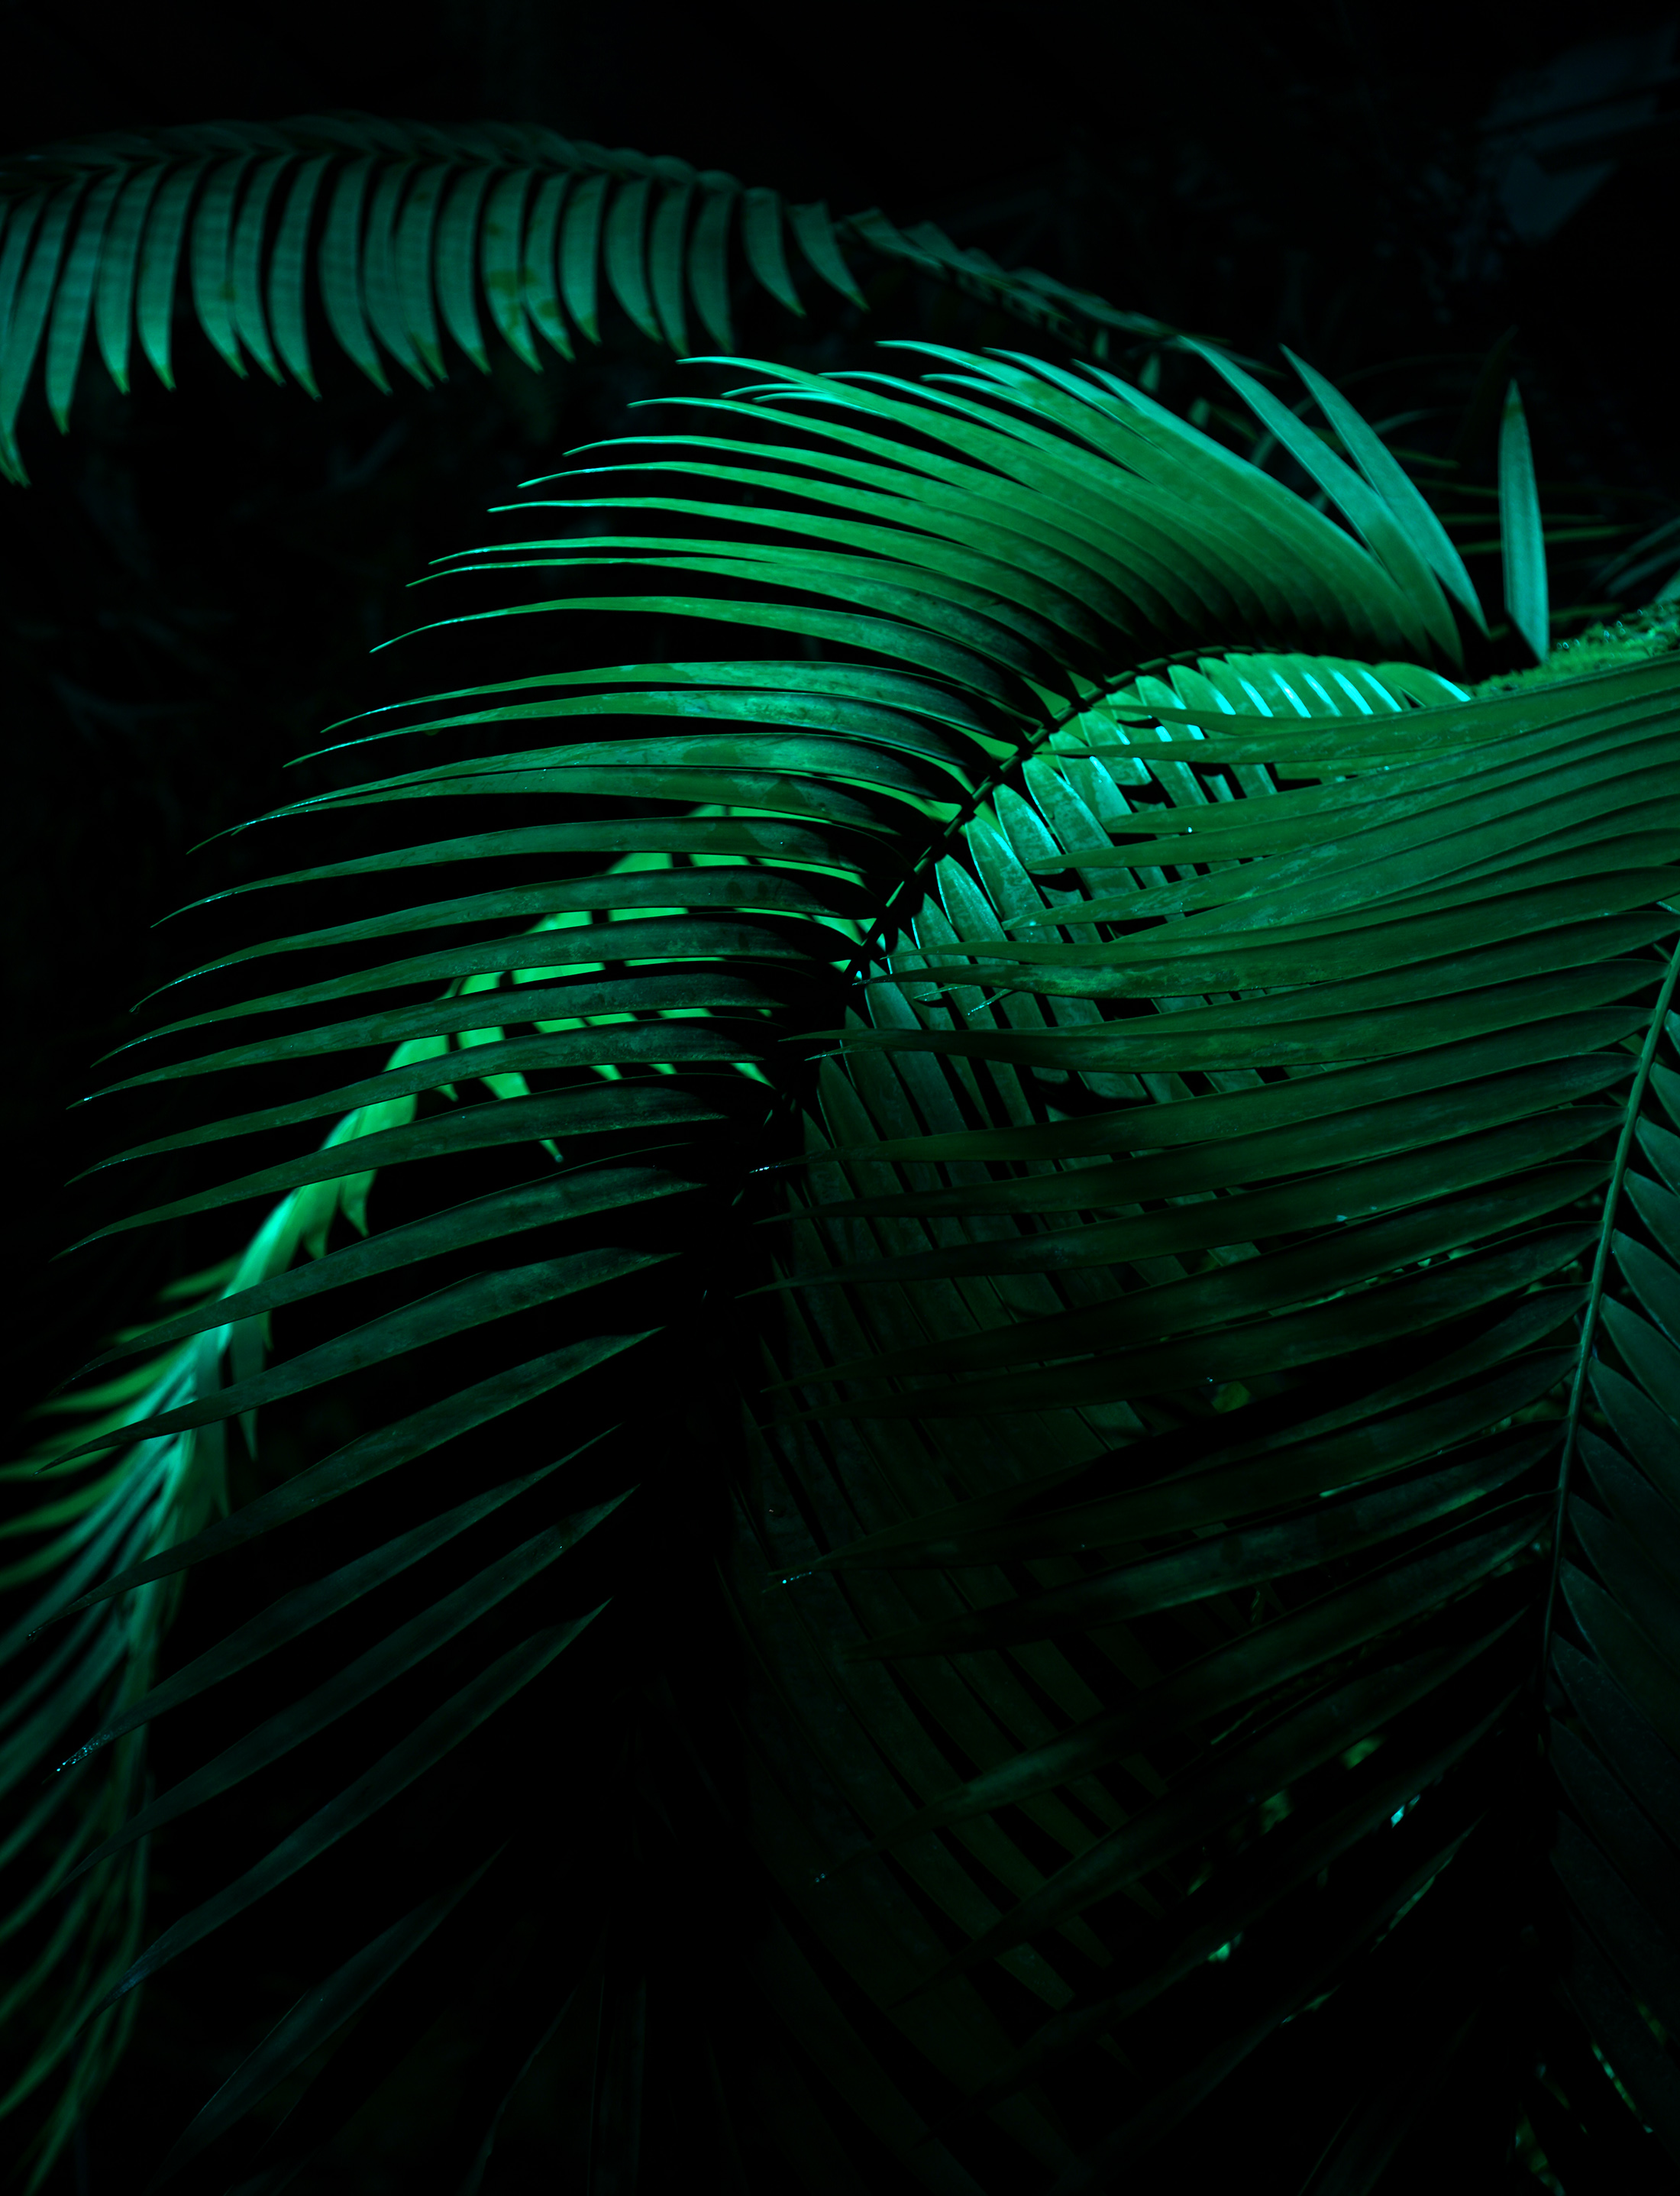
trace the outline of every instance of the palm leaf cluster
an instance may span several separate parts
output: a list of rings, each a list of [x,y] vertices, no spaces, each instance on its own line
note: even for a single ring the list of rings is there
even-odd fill
[[[1212,425],[1251,462],[1275,468],[1291,461],[1316,484],[1325,445],[1334,457],[1341,436],[1348,435],[1388,492],[1420,493],[1454,552],[1511,614],[1511,627],[1537,656],[1544,657],[1552,633],[1574,636],[1561,644],[1596,655],[1606,639],[1599,621],[1620,615],[1652,581],[1671,577],[1679,523],[1670,514],[1643,531],[1653,509],[1669,514],[1669,500],[1657,492],[1579,477],[1535,479],[1527,419],[1510,373],[1511,330],[1480,358],[1399,361],[1362,370],[1351,379],[1368,384],[1374,379],[1408,400],[1368,426],[1337,390],[1330,389],[1324,428],[1303,416],[1325,400],[1326,382],[1285,351],[1308,385],[1306,396],[1286,406],[1276,397],[1253,407],[1250,384],[1241,411],[1198,396],[1189,404],[1193,421]],[[1479,630],[1487,633],[1475,589],[1455,587],[1454,598]],[[1158,349],[1144,361],[1144,379],[1155,389],[1167,354]],[[1200,354],[1224,373],[1219,353],[1204,345]],[[1619,648],[1627,639],[1625,621],[1609,644]]]
[[[310,264],[337,347],[381,390],[395,367],[424,386],[447,378],[455,350],[488,373],[488,330],[534,371],[548,352],[570,361],[578,338],[599,344],[606,296],[649,340],[688,352],[693,327],[728,350],[737,270],[790,314],[804,314],[795,269],[864,307],[847,248],[964,289],[1032,326],[1089,344],[1116,331],[1150,338],[1169,331],[1034,271],[1006,271],[979,251],[960,249],[929,222],[903,230],[874,208],[837,221],[821,203],[789,205],[779,193],[677,159],[572,142],[540,126],[490,124],[454,129],[352,114],[131,132],[48,147],[0,165],[0,471],[26,479],[16,431],[23,396],[38,369],[51,414],[64,429],[90,338],[118,389],[128,390],[137,349],[165,386],[173,386],[176,303],[185,289],[201,332],[233,371],[291,380],[316,396],[307,303]]]
[[[755,653],[534,670],[421,697],[349,743],[344,783],[269,819],[315,847],[248,904],[302,910],[208,956],[106,1103],[206,1101],[118,1155],[133,1168],[191,1153],[202,1187],[127,1210],[104,1233],[277,1199],[237,1272],[120,1348],[148,1370],[54,1448],[49,1504],[20,1521],[48,1585],[15,1626],[42,1707],[9,1758],[15,1782],[73,1757],[14,1840],[18,1933],[73,1912],[40,1956],[43,2170],[147,1977],[309,1894],[321,1972],[184,2131],[170,2163],[218,2186],[285,2187],[442,2023],[467,2070],[424,2154],[438,2186],[494,2186],[495,2134],[535,2068],[582,2062],[591,2187],[661,2186],[681,2158],[735,2186],[1074,2191],[1238,2158],[1260,2135],[1275,2187],[1398,2187],[1474,2135],[1489,2187],[1525,2152],[1566,2187],[1660,2186],[1680,2155],[1672,2034],[1680,1402],[1680,1063],[1674,1056],[1680,656],[1479,696],[1449,676],[1478,599],[1427,503],[1328,384],[1314,507],[1113,373],[945,351],[918,373],[817,377],[778,367],[527,497],[511,539],[456,568],[524,600],[476,614],[515,650],[563,637],[566,610],[733,628]],[[137,1951],[137,1875],[147,1838],[299,1756],[315,1792]],[[332,1557],[194,1659],[158,1677],[160,1587],[342,1517]],[[344,1445],[216,1517],[224,1436],[346,1385],[364,1419]],[[245,1689],[228,1744],[162,1792],[141,1783],[149,1725]],[[300,1642],[338,1625],[312,1689],[286,1679]]]

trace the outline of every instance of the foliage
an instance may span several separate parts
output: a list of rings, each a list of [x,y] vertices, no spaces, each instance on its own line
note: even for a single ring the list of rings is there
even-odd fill
[[[312,1980],[244,2050],[167,2161],[206,2185],[495,2186],[493,2146],[540,2083],[588,2064],[589,2187],[662,2186],[695,2162],[737,2187],[1073,2189],[1226,2175],[1319,2192],[1405,2186],[1449,2154],[1492,2187],[1519,2156],[1567,2187],[1664,2186],[1680,2155],[1672,1958],[1680,1702],[1680,1062],[1674,1060],[1679,659],[1666,622],[1473,691],[1454,676],[1483,606],[1435,508],[1347,398],[1302,367],[1319,432],[1218,349],[1190,345],[1314,485],[1312,501],[1105,367],[918,345],[896,366],[822,376],[774,365],[530,493],[443,577],[492,591],[430,635],[483,626],[498,673],[386,712],[334,748],[341,782],[263,819],[297,850],[267,882],[203,906],[193,988],[101,1097],[137,1125],[108,1165],[193,1170],[99,1233],[266,1210],[248,1251],[107,1355],[62,1414],[10,1586],[47,1581],[13,1627],[12,1788],[62,1760],[9,1846],[26,1974],[36,2183],[110,2066],[146,1979],[216,1941],[292,1945]],[[170,1667],[160,1640],[188,1569],[253,1560],[286,1542],[297,1576],[229,1635]],[[1506,608],[1543,654],[1548,614],[1539,497],[1512,395],[1500,465]],[[226,1868],[141,1950],[151,1836],[215,1805],[230,1825]],[[228,1457],[286,1413],[341,1397],[342,1444],[230,1505]],[[569,615],[695,633],[692,652],[567,667]],[[223,1702],[222,1742],[161,1793],[144,1782],[150,1725]]]
[[[451,371],[444,336],[483,373],[491,370],[482,317],[528,367],[540,367],[538,338],[563,360],[574,356],[574,337],[601,343],[602,277],[630,322],[651,341],[689,351],[690,310],[714,344],[731,347],[730,286],[739,256],[755,284],[792,315],[804,312],[791,261],[862,306],[845,247],[857,246],[991,300],[1034,327],[1092,340],[1114,330],[1163,337],[1168,329],[1035,272],[1008,272],[924,222],[904,233],[874,208],[836,222],[823,204],[788,205],[777,192],[673,159],[572,142],[539,125],[488,124],[453,129],[350,114],[169,129],[46,147],[0,166],[1,471],[26,479],[14,431],[25,391],[38,364],[53,417],[65,427],[89,332],[118,389],[128,390],[135,340],[161,381],[172,386],[173,308],[185,272],[199,328],[236,374],[258,370],[317,394],[309,341],[306,279],[313,243],[321,301],[336,343],[377,387],[386,388],[388,360],[424,387]]]

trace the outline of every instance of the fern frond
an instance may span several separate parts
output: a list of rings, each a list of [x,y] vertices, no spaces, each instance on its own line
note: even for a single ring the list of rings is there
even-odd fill
[[[866,308],[847,251],[857,248],[978,296],[1031,326],[1088,348],[1116,332],[1159,341],[1172,331],[1034,272],[1006,272],[980,251],[960,250],[929,223],[903,232],[876,211],[836,221],[822,204],[788,205],[778,193],[673,159],[574,142],[536,124],[443,127],[347,113],[266,123],[189,126],[54,145],[0,163],[0,471],[26,482],[16,428],[26,391],[38,365],[50,413],[64,431],[90,334],[117,388],[129,389],[136,340],[159,379],[172,387],[176,300],[185,280],[199,329],[236,374],[257,370],[316,394],[308,303],[309,269],[337,346],[382,390],[392,364],[424,387],[449,376],[456,353],[488,373],[487,328],[532,371],[542,370],[542,347],[570,360],[575,336],[601,343],[602,284],[645,338],[687,353],[692,312],[712,344],[732,348],[731,298],[742,271],[791,314],[805,311],[794,269]]]

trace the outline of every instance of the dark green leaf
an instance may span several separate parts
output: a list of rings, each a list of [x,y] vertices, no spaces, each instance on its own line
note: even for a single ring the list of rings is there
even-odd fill
[[[994,1378],[969,1377],[960,1387],[925,1388],[895,1396],[866,1396],[808,1417],[982,1416],[993,1410],[1018,1410],[1080,1401],[1106,1401],[1157,1393],[1201,1381],[1239,1380],[1392,1340],[1492,1301],[1524,1276],[1538,1280],[1578,1257],[1592,1238],[1588,1231],[1561,1228],[1526,1237],[1515,1249],[1468,1255],[1409,1278],[1342,1296],[1329,1303],[1227,1329],[1209,1325],[1209,1338],[1141,1344],[1041,1372],[1024,1371]],[[1532,1191],[1536,1212],[1565,1201],[1601,1176],[1584,1176]],[[1246,1263],[1209,1276],[1209,1290],[1239,1299],[1250,1287]],[[1471,1233],[1467,1212],[1463,1233],[1443,1217],[1440,1241],[1448,1250]],[[1097,1332],[1082,1343],[1087,1350],[1106,1341],[1113,1315],[1096,1315]],[[1203,1301],[1193,1280],[1179,1285],[1187,1313]],[[1371,1240],[1371,1258],[1403,1238],[1398,1234]],[[1349,1249],[1348,1273],[1360,1274],[1358,1251]],[[1155,1332],[1174,1332],[1169,1314]],[[1309,1258],[1302,1286],[1313,1283]],[[1133,1332],[1151,1327],[1145,1314]],[[1514,1226],[1522,1206],[1510,1205]],[[1018,1343],[1017,1357],[1034,1354]],[[1069,1323],[1088,1315],[1068,1314]]]
[[[1262,1582],[1351,1554],[1419,1527],[1487,1494],[1533,1467],[1558,1440],[1556,1431],[1524,1433],[1480,1462],[1458,1465],[1401,1487],[1313,1508],[1273,1524],[1197,1541],[1190,1549],[1153,1557],[1077,1582],[877,1640],[854,1652],[858,1659],[881,1659],[998,1646],[1107,1623]]]
[[[1436,1689],[1490,1643],[1484,1638],[1458,1650],[1440,1650],[1358,1678],[1311,1702],[1250,1741],[1215,1752],[1200,1772],[1109,1834],[1053,1876],[1040,1893],[960,1954],[949,1972],[966,1972],[1128,1884],[1253,1804],[1254,1798],[1292,1783]]]
[[[1554,1665],[1588,1733],[1620,1779],[1674,1846],[1680,1849],[1680,1767],[1624,1692],[1600,1667],[1565,1640],[1559,1639],[1552,1649]]]
[[[1312,1670],[1468,1590],[1532,1542],[1536,1530],[1533,1511],[1526,1506],[1492,1529],[1467,1539],[1457,1537],[1233,1639],[1143,1691],[1121,1708],[1105,1713],[959,1788],[909,1819],[886,1841],[894,1844],[973,1814],[1016,1803],[1137,1750],[1159,1736],[1211,1719],[1304,1672]]]

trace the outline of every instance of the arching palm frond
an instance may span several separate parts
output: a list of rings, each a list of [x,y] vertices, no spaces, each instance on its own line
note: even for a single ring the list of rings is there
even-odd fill
[[[238,1684],[254,1704],[225,1750],[130,1815],[83,1770],[78,1881],[111,1882],[144,1837],[302,1754],[297,1792],[122,1975],[66,1985],[66,2037],[226,1931],[302,1928],[320,1976],[207,2101],[172,2158],[278,2188],[417,2048],[452,2070],[403,2117],[429,2182],[479,2187],[505,2106],[535,2065],[590,2063],[591,2187],[658,2186],[696,2164],[734,2186],[1073,2191],[1139,2179],[1170,2133],[1180,2179],[1266,2157],[1269,2187],[1360,2190],[1477,2140],[1495,2185],[1521,2109],[1550,2157],[1657,2179],[1680,2151],[1660,1934],[1672,1904],[1675,1436],[1671,1006],[1680,847],[1680,656],[1483,696],[1452,681],[1453,567],[1377,461],[1320,474],[1351,533],[1111,375],[944,352],[921,379],[780,370],[516,506],[526,533],[460,569],[532,575],[510,651],[581,609],[731,625],[777,655],[533,670],[419,701],[364,737],[361,777],[274,818],[367,835],[268,881],[305,912],[212,959],[116,1091],[210,1095],[197,1120],[119,1157],[197,1152],[204,1186],[112,1228],[321,1194],[373,1232],[271,1218],[273,1252],[130,1348],[251,1335],[272,1314],[295,1341],[95,1434],[80,1458],[96,1531],[160,1445],[319,1394],[354,1399],[351,1437],[226,1517],[112,1550],[32,1620],[125,1607],[136,1588],[344,1520],[294,1587],[178,1671],[108,1692],[94,1744]],[[1560,1720],[1563,1826],[1533,1755],[1541,1682]],[[302,1694],[280,1660],[320,1624],[343,1624]],[[272,1137],[337,1119],[326,1147],[274,1159]]]
[[[730,295],[739,270],[793,315],[804,312],[794,268],[864,305],[846,251],[855,247],[971,292],[1031,325],[1088,345],[1112,332],[1164,339],[1171,331],[1031,270],[1007,271],[925,222],[902,231],[876,209],[836,221],[822,204],[789,205],[778,193],[673,159],[573,142],[541,126],[491,124],[450,128],[349,114],[132,132],[46,147],[0,165],[0,470],[26,480],[16,426],[27,385],[39,364],[49,411],[64,429],[90,337],[118,388],[128,389],[137,348],[165,385],[171,387],[176,299],[185,285],[199,327],[229,367],[315,390],[306,300],[310,265],[336,344],[380,389],[398,368],[424,387],[447,377],[457,351],[485,372],[496,338],[535,370],[546,351],[570,360],[578,338],[598,344],[608,295],[644,336],[683,354],[700,341],[731,347]]]
[[[8,1867],[26,1854],[38,1863],[37,1879],[3,1924],[9,1939],[50,1916],[47,1939],[7,1991],[3,2019],[53,2004],[44,2037],[6,2094],[0,2112],[14,2112],[62,2068],[66,2074],[41,2133],[38,2168],[45,2170],[122,2053],[134,2016],[129,2006],[109,2008],[83,2029],[84,2014],[125,1971],[137,1949],[145,1915],[147,1841],[128,1845],[116,1865],[82,1881],[72,1900],[53,1906],[84,1858],[137,1811],[146,1783],[143,1731],[123,1718],[155,1685],[160,1647],[178,1607],[182,1579],[177,1575],[124,1598],[95,1601],[8,1696],[0,1783],[20,1812],[3,1848]],[[59,1490],[64,1458],[83,1442],[201,1400],[262,1361],[263,1342],[256,1329],[207,1323],[202,1308],[285,1272],[302,1248],[319,1256],[347,1184],[333,1179],[291,1194],[274,1209],[240,1259],[166,1291],[165,1303],[191,1300],[194,1308],[175,1316],[188,1338],[40,1408],[39,1416],[64,1422],[3,1477],[46,1497],[8,1522],[9,1534],[35,1539],[30,1552],[0,1571],[0,1586],[24,1604],[0,1641],[0,1666],[15,1672],[34,1640],[97,1581],[188,1540],[228,1505],[225,1425],[214,1419],[98,1459],[93,1472],[72,1462],[70,1494]],[[107,1721],[126,1731],[101,1758],[97,1748],[65,1757],[75,1725],[101,1709]],[[60,1769],[41,1786],[41,1771],[57,1761]]]

